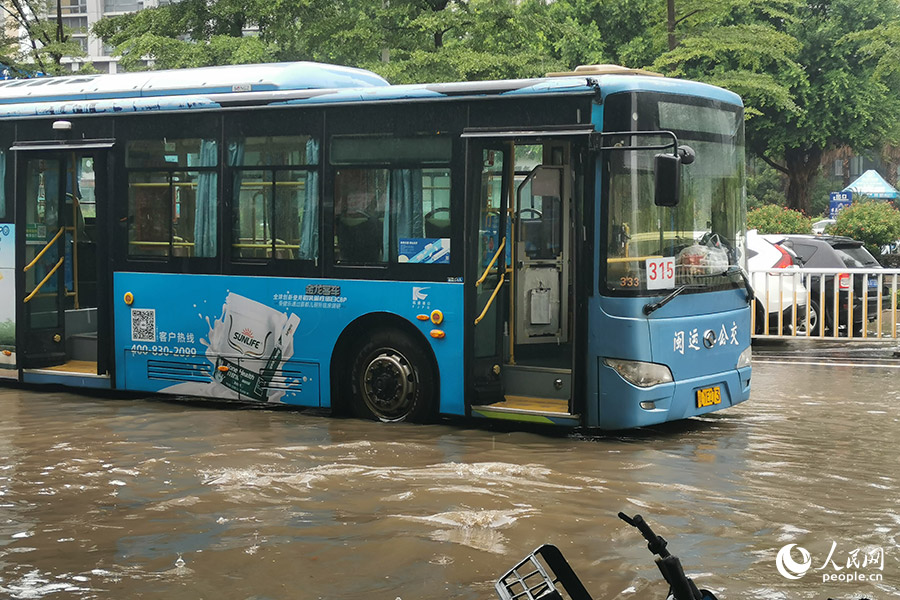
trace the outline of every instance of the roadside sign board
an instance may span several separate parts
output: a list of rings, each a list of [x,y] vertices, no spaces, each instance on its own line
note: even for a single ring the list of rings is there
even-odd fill
[[[846,207],[850,206],[852,202],[853,192],[851,191],[843,191],[839,192],[830,192],[829,214],[829,218],[836,219],[838,213]]]

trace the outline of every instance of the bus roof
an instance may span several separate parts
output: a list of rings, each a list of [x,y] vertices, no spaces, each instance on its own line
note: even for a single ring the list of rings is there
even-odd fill
[[[295,62],[210,67],[100,75],[46,77],[0,82],[0,118],[50,117],[76,115],[211,109],[231,106],[317,104],[335,104],[446,99],[452,97],[519,96],[554,94],[599,94],[603,97],[614,92],[644,90],[704,96],[740,106],[740,98],[731,92],[706,84],[662,77],[637,74],[562,74],[558,76],[530,79],[403,85],[391,85],[378,75],[366,70],[311,62]]]

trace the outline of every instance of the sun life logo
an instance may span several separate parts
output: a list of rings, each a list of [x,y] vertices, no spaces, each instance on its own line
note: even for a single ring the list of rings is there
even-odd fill
[[[249,327],[245,327],[242,331],[235,331],[229,343],[232,347],[244,353],[257,354],[261,349],[261,342],[253,336],[253,332]]]
[[[800,579],[808,571],[811,566],[812,560],[808,551],[802,547],[793,544],[789,544],[782,547],[777,554],[776,559],[776,566],[778,571],[783,577],[793,580]],[[801,557],[801,562],[796,562],[791,555],[791,551],[795,546]]]

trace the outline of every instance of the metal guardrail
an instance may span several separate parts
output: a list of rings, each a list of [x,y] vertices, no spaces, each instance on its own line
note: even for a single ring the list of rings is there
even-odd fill
[[[752,308],[752,330],[754,339],[821,339],[849,341],[897,340],[900,315],[898,308],[898,293],[900,289],[900,269],[816,269],[791,267],[783,269],[750,270],[750,277],[756,295]]]

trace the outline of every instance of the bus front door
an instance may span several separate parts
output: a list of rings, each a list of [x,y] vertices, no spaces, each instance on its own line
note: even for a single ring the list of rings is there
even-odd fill
[[[470,279],[475,279],[474,393],[471,409],[473,416],[575,425],[580,423],[573,402],[573,323],[571,294],[574,263],[571,234],[572,170],[568,163],[569,143],[559,142],[520,144],[507,141],[502,152],[469,152],[478,160],[471,164],[482,172],[471,172],[470,180],[481,182],[473,201],[477,205],[478,225],[477,268],[471,271]],[[489,386],[493,374],[495,386]]]
[[[102,336],[98,308],[102,305],[103,275],[98,250],[104,237],[97,214],[98,182],[102,188],[102,178],[94,177],[99,154],[74,151],[28,151],[18,153],[16,229],[19,237],[19,281],[18,340],[20,364],[25,371],[51,369],[54,374],[76,375],[81,378],[104,377],[107,369],[106,361],[98,350],[98,335]]]
[[[509,239],[508,218],[511,144],[498,143],[484,148],[478,148],[471,153],[479,163],[473,168],[480,172],[471,179],[478,185],[473,197],[477,200],[477,245],[475,253],[475,267],[469,280],[474,280],[474,349],[472,370],[475,404],[488,404],[502,400],[501,367],[504,361],[504,349],[502,335],[506,322],[505,317],[508,306],[508,273]]]

